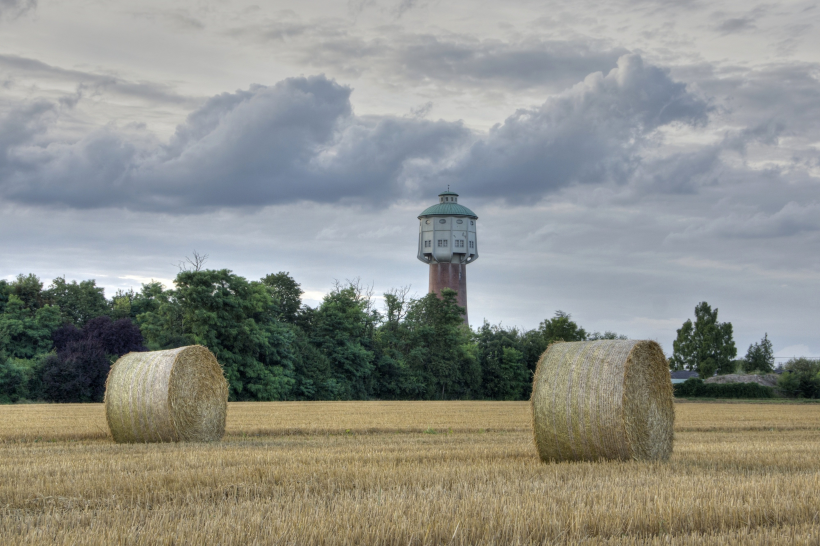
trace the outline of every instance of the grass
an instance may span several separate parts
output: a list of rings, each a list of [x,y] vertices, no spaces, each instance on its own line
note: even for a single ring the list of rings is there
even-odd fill
[[[677,404],[675,451],[668,463],[630,462],[541,464],[533,448],[527,402],[343,402],[313,403],[229,404],[226,439],[214,444],[116,445],[106,437],[104,412],[99,405],[36,405],[0,406],[0,542],[11,544],[516,544],[573,543],[607,544],[820,543],[820,405]]]

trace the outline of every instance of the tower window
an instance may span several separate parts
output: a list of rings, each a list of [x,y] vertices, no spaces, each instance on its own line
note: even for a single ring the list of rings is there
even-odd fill
[[[426,248],[431,247],[431,245],[432,241],[428,240],[425,240],[424,243],[424,247]]]
[[[454,243],[454,247],[463,248],[464,246],[464,241],[462,240],[455,240]]]
[[[469,243],[469,247],[472,248],[474,248],[475,244],[474,246],[474,241],[470,241]]]
[[[438,240],[438,247],[448,247],[448,241],[446,240]]]

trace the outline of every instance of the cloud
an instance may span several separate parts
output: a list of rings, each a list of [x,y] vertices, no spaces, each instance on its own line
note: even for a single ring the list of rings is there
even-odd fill
[[[0,20],[7,19],[11,20],[20,17],[30,11],[33,11],[37,6],[37,0],[0,0]]]
[[[717,99],[725,115],[730,118],[731,125],[745,128],[778,125],[782,126],[781,133],[791,136],[811,134],[820,122],[820,63],[800,62],[782,62],[760,65],[751,69],[735,66],[711,66],[701,67],[701,72],[683,73],[685,77],[695,80],[704,93]]]
[[[254,86],[248,90],[214,96],[188,117],[168,143],[156,149],[145,149],[109,127],[96,130],[77,142],[38,144],[33,137],[44,130],[38,120],[48,108],[46,104],[19,109],[1,121],[9,128],[5,168],[0,174],[0,191],[6,199],[25,203],[89,208],[110,206],[146,210],[184,210],[259,205],[307,200],[326,202],[357,199],[375,203],[403,193],[403,186],[416,182],[472,134],[460,123],[389,117],[354,117],[349,99],[351,90],[321,76],[306,78],[290,78],[272,87]]]
[[[620,58],[617,67],[605,75],[598,73],[592,74],[570,90],[548,101],[538,108],[520,110],[492,129],[487,137],[477,141],[461,164],[451,171],[454,180],[468,181],[472,191],[485,195],[503,195],[514,200],[537,197],[572,184],[626,183],[640,164],[640,151],[647,136],[659,127],[673,123],[699,124],[706,121],[709,108],[707,103],[688,92],[685,85],[674,81],[660,68],[645,65],[638,55],[628,55]]]
[[[815,202],[804,204],[800,204],[792,201],[787,203],[779,210],[773,213],[757,212],[743,215],[736,213],[723,215],[711,221],[699,231],[729,238],[748,238],[752,239],[789,237],[800,233],[820,231],[820,203]]]
[[[110,206],[144,210],[188,210],[252,206],[299,201],[379,203],[426,194],[449,182],[483,196],[503,196],[510,199],[537,198],[572,184],[625,183],[641,162],[640,152],[646,137],[659,127],[674,123],[696,124],[705,121],[709,106],[657,67],[645,65],[638,55],[627,55],[608,74],[594,73],[570,90],[546,101],[541,107],[519,111],[486,134],[473,133],[458,122],[408,117],[354,115],[350,99],[352,90],[322,76],[287,79],[271,87],[261,86],[215,96],[189,115],[166,144],[151,148],[108,126],[94,131],[77,142],[38,142],[33,138],[47,105],[18,110],[3,121],[15,130],[5,149],[8,161],[0,179],[0,193],[5,199],[35,204],[89,208]]]
[[[755,18],[751,17],[742,17],[738,18],[730,18],[725,20],[717,26],[717,30],[724,35],[750,30],[754,30],[758,28],[754,25]]]
[[[275,20],[231,28],[226,34],[236,39],[275,45],[278,56],[288,56],[300,64],[355,77],[371,72],[390,85],[411,84],[415,86],[433,86],[452,91],[456,86],[482,90],[489,84],[496,88],[514,89],[545,88],[562,90],[594,72],[610,70],[627,50],[597,39],[544,39],[539,36],[525,36],[510,40],[490,39],[480,40],[467,35],[396,31],[390,37],[366,38],[335,19],[306,22],[297,20]],[[400,2],[399,11],[407,7],[412,7],[415,2]],[[279,48],[286,43],[288,48]]]
[[[151,82],[139,82],[131,81],[107,74],[98,74],[76,70],[65,69],[47,64],[35,59],[10,55],[0,55],[0,69],[19,77],[35,77],[38,81],[67,82],[77,86],[77,95],[70,100],[77,100],[84,96],[99,94],[105,92],[142,99],[153,104],[164,103],[193,106],[200,102],[199,98],[180,95],[168,86]]]
[[[553,88],[563,88],[575,83],[591,73],[610,70],[626,51],[622,48],[607,48],[605,44],[591,41],[544,40],[531,38],[513,42],[494,40],[478,40],[456,37],[439,37],[432,35],[410,35],[402,38],[389,50],[380,49],[385,64],[392,65],[399,78],[420,83],[435,83],[448,86],[457,84],[476,87],[491,82],[508,88],[519,89],[546,85]]]

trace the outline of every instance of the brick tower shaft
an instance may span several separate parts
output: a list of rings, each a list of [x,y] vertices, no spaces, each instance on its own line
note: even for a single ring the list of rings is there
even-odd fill
[[[440,297],[442,288],[449,288],[457,292],[457,304],[465,309],[463,317],[465,324],[469,324],[467,310],[467,293],[466,264],[456,263],[432,263],[429,267],[429,293],[434,293]]]

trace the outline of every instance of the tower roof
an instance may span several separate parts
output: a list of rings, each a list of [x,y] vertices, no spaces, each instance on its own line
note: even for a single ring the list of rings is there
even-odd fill
[[[457,198],[458,194],[455,192],[449,191],[449,188],[448,190],[440,193],[439,196],[456,196]]]
[[[419,218],[427,216],[463,216],[478,219],[477,215],[472,211],[466,207],[457,203],[439,203],[425,209],[419,216]]]

